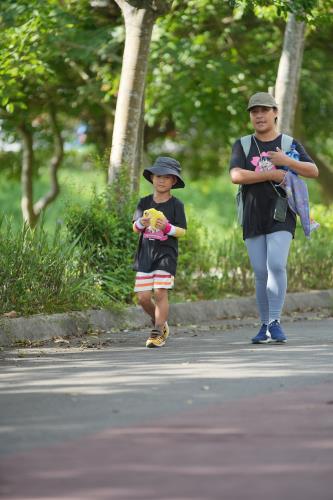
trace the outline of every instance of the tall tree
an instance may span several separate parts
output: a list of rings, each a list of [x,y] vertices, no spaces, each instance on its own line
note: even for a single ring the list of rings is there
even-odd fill
[[[305,32],[305,22],[297,20],[295,14],[289,13],[284,34],[284,41],[278,69],[275,87],[275,97],[279,105],[279,118],[278,125],[279,131],[288,134],[292,134],[296,110],[300,76],[301,72],[304,46]]]
[[[51,203],[55,200],[59,193],[58,170],[63,158],[64,152],[63,141],[55,110],[51,106],[48,114],[52,130],[53,142],[53,155],[50,161],[49,170],[50,188],[47,193],[34,203],[33,188],[34,152],[33,145],[33,133],[32,128],[28,122],[22,122],[18,124],[18,129],[21,135],[22,153],[21,180],[22,195],[21,198],[21,208],[24,221],[31,227],[35,227],[41,214],[47,207]]]
[[[275,88],[275,97],[279,106],[279,116],[278,127],[279,131],[288,134],[293,135],[296,124],[298,137],[302,140],[306,148],[318,166],[321,174],[318,178],[318,183],[320,184],[324,200],[328,203],[333,200],[333,172],[315,150],[308,142],[309,138],[304,133],[304,127],[300,126],[301,107],[297,105],[299,90],[299,85],[302,67],[303,56],[305,41],[305,34],[306,26],[304,21],[297,21],[295,14],[290,13],[288,17],[285,29],[283,46],[279,64]],[[298,118],[295,123],[296,114],[298,109]]]
[[[66,123],[81,119],[92,126],[90,136],[98,138],[99,152],[104,153],[106,145],[111,140],[107,135],[107,125],[113,120],[113,89],[120,67],[121,41],[112,36],[115,28],[122,21],[117,5],[105,12],[96,12],[83,0],[75,2],[56,0],[2,0],[0,10],[0,27],[2,31],[0,42],[0,115],[3,135],[7,133],[21,143],[21,185],[22,193],[21,204],[23,219],[32,227],[36,224],[42,211],[57,197],[60,189],[57,176],[64,155],[62,134]],[[37,144],[43,151],[43,164],[49,163],[49,190],[35,201],[34,182],[38,166]]]
[[[5,129],[16,130],[21,139],[22,151],[21,183],[22,189],[21,205],[23,218],[30,226],[34,227],[41,213],[56,197],[59,191],[59,187],[57,179],[57,171],[63,157],[63,143],[59,128],[57,112],[53,104],[53,93],[51,89],[57,80],[56,74],[50,63],[50,38],[56,37],[57,29],[54,18],[43,5],[35,0],[24,8],[17,2],[3,2],[1,23],[2,31],[0,63],[0,94],[1,100],[0,113]],[[34,132],[36,119],[41,116],[51,129],[53,136],[53,156],[50,163],[50,190],[34,204],[33,197],[34,143]]]
[[[116,108],[109,168],[109,184],[113,183],[117,178],[119,171],[123,168],[128,169],[133,189],[138,185],[136,159],[140,158],[141,132],[140,123],[144,106],[144,90],[152,31],[156,19],[171,9],[172,0],[115,0],[122,12],[124,18],[126,34],[121,75]]]

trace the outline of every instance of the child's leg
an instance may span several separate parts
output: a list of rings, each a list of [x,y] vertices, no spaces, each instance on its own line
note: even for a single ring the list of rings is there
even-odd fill
[[[151,317],[153,324],[155,324],[155,305],[153,301],[152,300],[152,292],[150,291],[146,291],[142,292],[137,292],[138,302],[146,313]]]
[[[168,319],[169,310],[168,293],[167,289],[160,288],[154,290],[155,306],[155,327],[162,330],[164,326]]]

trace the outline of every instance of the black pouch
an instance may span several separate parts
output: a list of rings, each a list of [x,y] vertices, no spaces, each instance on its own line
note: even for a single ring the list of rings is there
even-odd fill
[[[288,203],[287,197],[283,197],[279,195],[276,201],[273,217],[275,221],[281,222],[285,222],[286,218]]]

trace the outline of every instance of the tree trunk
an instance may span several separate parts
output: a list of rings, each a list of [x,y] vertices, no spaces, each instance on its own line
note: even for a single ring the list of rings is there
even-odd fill
[[[58,174],[58,169],[63,159],[63,142],[60,130],[57,122],[56,115],[53,109],[51,109],[49,115],[50,116],[53,133],[54,147],[54,153],[50,163],[49,173],[50,177],[50,188],[49,192],[45,194],[42,198],[35,203],[33,208],[36,218],[38,219],[42,211],[52,202],[53,202],[58,195],[60,190],[59,186],[57,172]]]
[[[307,139],[301,135],[301,125],[300,106],[297,105],[297,100],[304,47],[305,29],[305,22],[298,22],[293,14],[289,14],[285,30],[284,43],[279,65],[275,89],[275,97],[279,107],[279,114],[278,127],[279,131],[288,134],[292,135],[295,127],[297,131],[297,136],[301,141],[309,154],[318,167],[320,175],[317,180],[321,188],[325,204],[331,202],[333,198],[333,173],[326,164],[307,143]]]
[[[50,163],[49,173],[51,186],[49,192],[34,204],[33,201],[33,167],[34,163],[33,140],[33,135],[27,124],[22,124],[18,127],[22,138],[22,164],[21,179],[22,193],[21,206],[23,219],[31,228],[35,227],[42,211],[56,198],[59,193],[59,185],[57,176],[57,172],[63,158],[63,142],[58,124],[57,123],[55,112],[50,109],[50,117],[53,131],[54,143],[54,153]]]
[[[25,122],[19,125],[19,129],[22,139],[22,157],[21,180],[21,188],[22,192],[21,199],[21,207],[23,219],[30,227],[34,227],[37,221],[33,207],[33,165],[34,161],[33,144],[33,134]]]
[[[152,30],[156,18],[170,9],[172,1],[166,0],[144,0],[140,1],[132,0],[115,0],[121,9],[125,21],[126,35],[121,76],[116,108],[109,168],[109,183],[111,184],[116,180],[121,169],[126,168],[132,177],[135,170],[135,160],[138,147],[141,111],[144,104],[143,98]],[[135,183],[131,178],[131,185],[134,187]]]
[[[133,170],[131,178],[132,178],[132,189],[134,193],[138,193],[140,188],[140,173],[143,160],[144,133],[144,126],[145,128],[144,119],[144,109],[145,93],[142,98],[141,111],[139,121],[138,132],[134,159],[133,166]]]
[[[305,22],[298,22],[294,14],[289,14],[285,30],[283,47],[280,59],[275,88],[275,97],[279,107],[279,113],[278,128],[280,132],[292,135],[298,93],[300,74],[301,70],[304,46],[305,26]]]

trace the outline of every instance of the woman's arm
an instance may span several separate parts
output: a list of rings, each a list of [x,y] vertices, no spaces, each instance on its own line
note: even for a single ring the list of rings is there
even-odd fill
[[[267,171],[257,172],[241,168],[235,167],[230,170],[231,181],[235,184],[252,184],[270,181],[280,184],[283,180],[286,172],[282,170],[275,169]]]
[[[318,177],[319,173],[317,166],[313,163],[306,161],[302,161],[296,160],[291,158],[278,148],[277,150],[268,152],[270,158],[273,164],[277,166],[285,166],[291,169],[297,173],[304,177],[310,178],[314,178]]]

